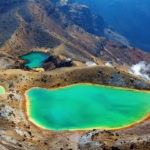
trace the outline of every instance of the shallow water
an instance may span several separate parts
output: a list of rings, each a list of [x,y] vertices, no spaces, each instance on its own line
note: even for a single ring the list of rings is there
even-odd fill
[[[109,129],[122,128],[132,124],[136,123],[142,119],[150,113],[150,92],[145,92],[123,89],[116,88],[87,84],[78,84],[70,86],[62,88],[48,90],[41,88],[33,88],[27,91],[26,95],[28,99],[27,102],[27,110],[29,119],[38,126],[46,129],[53,130],[75,130],[94,129],[98,129],[100,128],[105,129]]]
[[[33,68],[37,68],[42,67],[43,62],[48,58],[48,55],[44,54],[46,53],[38,52],[31,52],[31,53],[21,56],[22,59],[28,62],[25,63],[25,67],[26,66],[32,69]]]
[[[0,87],[0,94],[4,94],[5,93],[5,89],[1,86]]]

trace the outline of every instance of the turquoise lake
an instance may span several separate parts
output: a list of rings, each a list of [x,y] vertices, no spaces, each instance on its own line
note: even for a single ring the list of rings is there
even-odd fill
[[[46,53],[40,52],[31,52],[31,53],[21,56],[21,60],[22,59],[26,61],[25,66],[26,66],[32,69],[33,68],[38,68],[42,67],[43,62],[48,58],[48,55],[44,54]]]
[[[1,85],[0,88],[0,94],[5,94],[5,90]]]
[[[69,86],[62,88],[54,89],[32,88],[26,92],[27,104],[27,113],[30,121],[42,128],[50,130],[75,130],[98,129],[114,129],[126,127],[134,124],[140,121],[150,114],[150,92],[138,91],[111,87],[95,85],[91,84],[77,84]]]

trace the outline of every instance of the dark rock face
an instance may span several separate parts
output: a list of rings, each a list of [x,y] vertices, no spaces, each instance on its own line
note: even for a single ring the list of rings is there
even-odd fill
[[[121,86],[126,87],[127,86],[125,82],[123,77],[121,76],[119,72],[114,72],[112,75],[110,81],[109,79],[109,84],[115,86]]]
[[[70,24],[73,23],[84,29],[86,31],[92,34],[99,35],[99,36],[103,35],[105,27],[106,27],[105,23],[102,17],[99,15],[92,13],[88,7],[84,5],[76,4],[68,4],[68,5],[60,7],[59,9],[63,12],[67,20],[70,20]],[[64,23],[64,26],[68,26],[68,23]]]
[[[135,81],[135,85],[139,87],[140,87],[142,88],[140,89],[145,88],[149,85],[146,83],[136,79]]]
[[[53,55],[49,56],[47,60],[43,63],[43,67],[46,71],[51,70],[57,68],[65,67],[69,67],[73,66],[71,59],[70,61],[60,59],[58,56],[51,56]]]

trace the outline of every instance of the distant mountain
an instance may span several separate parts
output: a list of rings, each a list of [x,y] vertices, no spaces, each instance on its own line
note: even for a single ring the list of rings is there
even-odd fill
[[[133,45],[142,49],[150,52],[150,28],[149,30],[150,24],[150,1],[148,0],[72,0],[81,3],[86,4],[98,13],[100,13],[109,26],[114,30],[125,36],[130,42]]]

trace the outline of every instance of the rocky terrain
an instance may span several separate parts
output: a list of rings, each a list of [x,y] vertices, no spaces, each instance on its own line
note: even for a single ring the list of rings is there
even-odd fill
[[[78,4],[63,4],[56,0],[1,0],[0,5],[0,85],[6,89],[6,93],[0,95],[0,150],[56,150],[76,150],[80,149],[87,150],[112,150],[119,149],[126,150],[130,149],[141,150],[150,150],[150,123],[149,119],[143,121],[129,128],[117,131],[102,131],[98,130],[88,131],[48,131],[37,127],[29,121],[26,112],[26,106],[25,91],[33,87],[39,87],[48,88],[59,87],[77,83],[91,83],[143,90],[150,90],[150,82],[139,77],[132,75],[127,72],[131,65],[143,61],[150,64],[150,54],[136,48],[131,47],[124,37],[114,32],[109,29],[101,16],[91,12],[87,6]],[[48,58],[40,68],[30,69],[24,66],[24,62],[21,58],[22,55],[35,51],[39,51],[47,54]],[[104,64],[109,64],[109,68]]]
[[[142,79],[136,77],[129,74],[116,69],[103,66],[105,67],[76,67],[60,69],[57,69],[53,71],[43,72],[25,71],[12,69],[4,70],[0,72],[0,84],[6,88],[6,94],[0,96],[0,148],[7,149],[27,150],[29,149],[58,150],[62,149],[66,150],[87,149],[91,150],[100,149],[132,149],[130,148],[148,150],[150,145],[150,135],[150,120],[144,121],[130,128],[119,131],[101,131],[97,130],[89,131],[50,131],[41,129],[37,127],[28,120],[28,116],[26,114],[26,107],[25,98],[24,94],[27,89],[38,86],[39,87],[49,88],[54,87],[59,87],[71,84],[83,82],[84,83],[92,83],[108,85],[133,88],[139,89],[150,90],[150,83]]]

